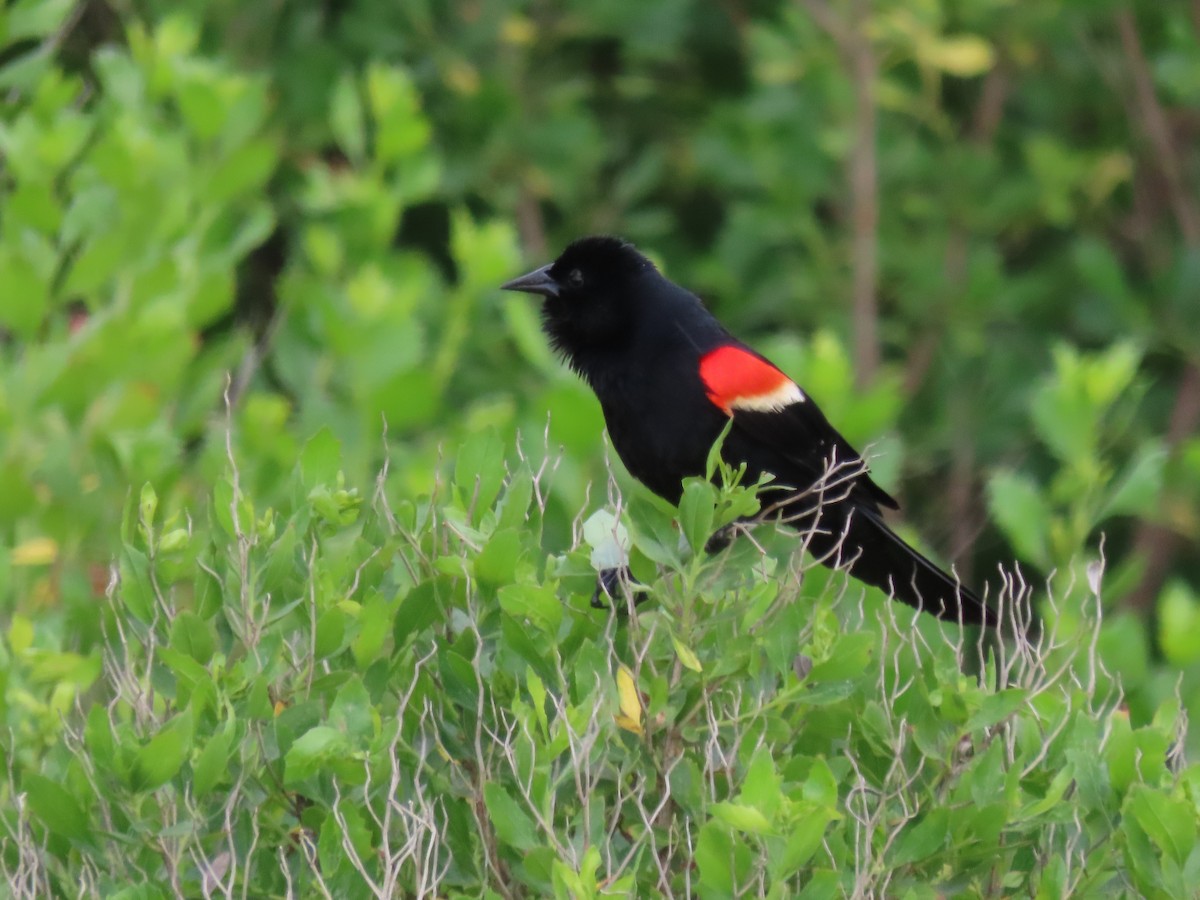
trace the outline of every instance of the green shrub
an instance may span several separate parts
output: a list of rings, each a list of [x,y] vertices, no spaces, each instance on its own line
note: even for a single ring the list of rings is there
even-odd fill
[[[121,561],[110,585],[93,702],[60,710],[34,701],[55,657],[12,641],[9,696],[24,697],[32,714],[14,760],[3,864],[14,894],[96,893],[100,895],[501,896],[692,895],[820,896],[1185,895],[1199,857],[1196,768],[1181,765],[1186,719],[1177,700],[1163,704],[1149,724],[1134,728],[1097,650],[1099,597],[1092,598],[1084,642],[1045,632],[1034,642],[998,642],[933,622],[797,554],[794,537],[763,526],[715,558],[688,550],[753,496],[692,482],[678,516],[644,499],[578,523],[576,543],[564,553],[547,553],[542,540],[547,478],[488,434],[465,444],[434,497],[411,497],[384,472],[373,486],[345,482],[338,442],[325,430],[309,440],[275,507],[243,490],[235,459],[205,509],[165,513],[152,486],[127,506]],[[653,590],[648,602],[623,614],[589,608],[594,568],[621,548]]]

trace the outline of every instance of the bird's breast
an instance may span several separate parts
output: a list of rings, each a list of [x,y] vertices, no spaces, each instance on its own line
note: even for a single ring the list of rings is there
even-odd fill
[[[656,493],[672,502],[678,502],[683,478],[704,475],[709,450],[725,425],[726,418],[708,399],[695,369],[661,360],[655,365],[626,369],[602,384],[594,385],[601,404],[612,443],[623,463],[632,475]]]

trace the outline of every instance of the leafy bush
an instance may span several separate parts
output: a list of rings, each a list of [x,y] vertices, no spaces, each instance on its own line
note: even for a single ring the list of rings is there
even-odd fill
[[[1183,896],[1197,862],[1197,769],[1180,763],[1186,718],[1175,700],[1135,729],[1097,653],[1098,621],[1083,644],[1048,631],[1035,643],[1006,644],[963,635],[826,571],[794,553],[795,538],[763,527],[714,558],[688,550],[744,503],[743,493],[692,482],[680,510],[683,540],[668,511],[639,499],[617,517],[600,512],[578,526],[579,542],[561,554],[541,546],[549,468],[506,456],[491,434],[468,442],[436,496],[409,499],[384,471],[373,487],[346,485],[337,441],[325,430],[306,443],[278,508],[244,492],[234,464],[202,516],[164,511],[151,485],[127,509],[119,571],[109,590],[98,688],[108,700],[80,710],[64,728],[47,712],[20,744],[40,752],[14,761],[15,809],[3,861],[14,893],[46,896],[83,887],[102,896],[479,894],[585,897],[606,894],[975,896],[1131,892],[1144,896]],[[622,613],[590,609],[593,564],[622,543],[642,572],[658,572],[650,602]],[[26,645],[11,660],[17,696],[44,677],[47,656]],[[979,679],[959,671],[964,658],[979,667]]]

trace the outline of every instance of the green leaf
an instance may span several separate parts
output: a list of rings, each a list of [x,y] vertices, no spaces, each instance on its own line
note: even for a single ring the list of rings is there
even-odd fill
[[[102,704],[95,704],[89,711],[84,733],[86,746],[98,768],[108,770],[114,766],[116,750],[113,732],[113,725],[110,721],[108,712]]]
[[[310,729],[295,741],[285,755],[284,784],[291,787],[314,775],[327,765],[331,760],[343,758],[350,748],[347,738],[341,731],[328,726],[320,725]]]
[[[141,489],[139,503],[139,522],[148,528],[153,526],[158,505],[158,496],[151,482],[146,482]]]
[[[929,857],[945,848],[949,834],[950,814],[947,809],[938,808],[928,812],[918,823],[906,825],[893,847],[890,860],[892,865],[898,866],[906,865]]]
[[[180,112],[194,134],[204,140],[210,140],[220,134],[225,124],[229,106],[223,96],[226,85],[221,83],[216,71],[206,68],[191,68],[178,86],[176,98]]]
[[[49,307],[49,294],[46,281],[29,261],[0,245],[0,283],[5,284],[5,301],[0,304],[0,327],[24,339],[31,339],[35,337]]]
[[[375,124],[375,157],[384,162],[397,162],[414,157],[428,144],[432,130],[430,124],[421,113],[419,95],[407,70],[401,67],[372,64],[367,71],[366,90]]]
[[[337,728],[351,738],[366,739],[372,737],[375,731],[375,711],[368,693],[361,679],[353,675],[339,690],[330,708],[328,720],[330,725]]]
[[[490,429],[472,437],[460,446],[455,466],[455,481],[464,503],[473,510],[472,523],[478,523],[485,511],[491,510],[505,478],[504,447],[495,431]]]
[[[1088,356],[1085,366],[1085,383],[1087,395],[1092,404],[1103,409],[1113,404],[1134,382],[1142,356],[1141,350],[1129,342],[1118,342],[1102,352]]]
[[[178,614],[171,625],[170,640],[170,648],[189,656],[201,665],[209,663],[215,649],[215,636],[209,623],[194,613],[186,611]]]
[[[14,42],[27,38],[43,38],[58,30],[74,7],[69,0],[43,0],[43,2],[13,4],[6,12],[7,21],[6,40]]]
[[[546,634],[553,635],[557,633],[563,617],[563,606],[557,595],[554,584],[539,585],[523,583],[502,587],[498,593],[500,605],[504,612],[517,619],[527,620]]]
[[[170,646],[159,646],[156,652],[159,658],[177,678],[180,686],[190,690],[202,681],[211,680],[211,674],[206,667],[195,660],[191,655],[181,652]]]
[[[702,667],[700,662],[693,650],[672,634],[672,641],[676,654],[682,665],[695,672],[702,672]]]
[[[1044,568],[1049,568],[1049,533],[1052,521],[1052,514],[1040,488],[1025,475],[1007,471],[1000,471],[993,474],[988,483],[989,507],[994,518],[1020,556],[1024,559]]]
[[[1119,515],[1147,515],[1155,510],[1162,487],[1167,459],[1167,453],[1161,445],[1155,442],[1141,448],[1116,479],[1111,492],[1098,518]]]
[[[335,653],[341,649],[344,641],[346,628],[346,615],[336,606],[330,608],[323,613],[317,621],[315,634],[314,651],[316,659],[322,659]]]
[[[968,719],[963,731],[970,732],[980,729],[990,728],[1020,710],[1025,704],[1028,696],[1025,690],[1017,688],[1010,688],[985,696],[978,710]]]
[[[155,599],[149,576],[149,562],[145,554],[127,544],[121,552],[120,563],[120,598],[131,614],[142,622],[149,622],[153,617],[153,610]]]
[[[1180,865],[1186,861],[1196,846],[1197,832],[1197,815],[1195,807],[1186,800],[1176,799],[1145,785],[1133,785],[1125,803],[1125,810],[1135,818],[1138,823],[1159,849]]]
[[[31,811],[53,835],[73,840],[85,840],[90,831],[88,817],[73,795],[57,782],[38,774],[30,773],[22,778],[21,787]]]
[[[300,465],[303,483],[310,490],[319,486],[332,486],[336,484],[341,465],[341,445],[329,427],[325,426],[307,441],[300,455]]]
[[[872,632],[860,631],[842,635],[837,641],[826,659],[814,665],[808,676],[807,683],[815,685],[825,682],[846,680],[863,676],[873,655],[878,636]]]
[[[543,737],[547,737],[549,733],[549,723],[545,708],[547,693],[543,682],[533,669],[533,668],[526,669],[526,682],[533,710],[538,722]]]
[[[374,848],[372,828],[367,824],[367,813],[362,809],[346,803],[341,810],[341,820],[334,816],[328,816],[323,821],[318,842],[319,861],[327,878],[335,874],[340,867],[348,866],[346,859],[347,854],[344,840],[348,839],[351,847],[362,857],[370,856]]]
[[[1048,381],[1034,393],[1030,406],[1031,415],[1036,433],[1061,462],[1069,464],[1092,459],[1096,449],[1096,424],[1099,412],[1076,383]]]
[[[163,785],[178,773],[191,750],[191,715],[185,712],[174,720],[136,753],[131,776],[131,787],[136,791],[152,791]]]
[[[737,799],[740,804],[747,805],[759,811],[769,820],[773,821],[781,802],[782,781],[777,771],[771,752],[766,748],[760,748],[751,759]]]
[[[474,570],[477,578],[485,584],[492,586],[506,585],[514,580],[517,566],[522,550],[520,533],[515,528],[496,531],[474,560]]]
[[[551,648],[547,647],[547,643],[523,624],[506,615],[501,622],[503,641],[502,648],[505,654],[514,654],[535,670],[543,682],[553,682],[556,678],[555,669],[542,654]]]
[[[760,811],[751,806],[725,801],[713,804],[710,810],[713,816],[739,831],[759,835],[771,833],[771,821]]]
[[[729,896],[744,887],[752,862],[752,856],[748,847],[731,833],[727,825],[714,818],[701,828],[696,838],[695,861],[700,874],[699,885],[702,895],[719,896]]]
[[[471,710],[476,708],[481,691],[486,689],[471,660],[452,649],[445,648],[438,654],[439,674],[447,697],[461,708]]]
[[[225,777],[230,775],[231,755],[237,732],[234,720],[229,719],[220,730],[214,733],[196,759],[192,767],[192,787],[197,799],[202,799],[214,789]]]
[[[1124,793],[1136,778],[1136,744],[1129,720],[1128,711],[1118,710],[1113,712],[1109,718],[1109,736],[1103,751],[1105,762],[1108,768],[1110,781],[1118,794]]]
[[[827,761],[821,757],[813,760],[808,776],[803,789],[803,795],[806,800],[832,811],[837,809],[838,797],[839,793],[837,780]]]
[[[490,781],[483,788],[484,802],[497,837],[502,843],[522,851],[530,851],[539,845],[534,822],[517,801],[512,798],[502,785]]]
[[[1158,610],[1159,640],[1163,653],[1172,665],[1182,668],[1200,660],[1200,603],[1190,588],[1182,580],[1171,580],[1163,590],[1159,600]]]
[[[424,582],[411,590],[399,606],[394,621],[393,635],[396,648],[400,649],[411,635],[418,634],[438,619],[442,614],[442,598],[450,596],[450,580],[448,576],[440,576],[436,579]]]
[[[782,839],[770,843],[769,870],[775,879],[785,879],[790,877],[804,866],[821,847],[828,827],[838,817],[832,810],[802,805],[790,826],[786,829]]]
[[[701,553],[712,535],[715,512],[716,490],[711,484],[703,480],[695,479],[686,484],[679,506],[680,524],[686,538],[695,553]]]
[[[628,526],[633,546],[654,562],[677,569],[681,562],[678,532],[675,530],[671,515],[662,509],[655,500],[639,496],[628,505]]]
[[[359,84],[351,71],[346,71],[338,80],[332,91],[329,121],[332,132],[340,147],[352,162],[360,164],[366,157],[366,143],[365,120]]]
[[[522,528],[526,522],[533,493],[533,477],[527,464],[523,464],[509,477],[505,490],[501,512],[497,527],[501,530],[512,528]]]
[[[382,594],[374,594],[363,604],[358,617],[358,633],[352,643],[351,648],[357,665],[362,669],[378,658],[389,634],[392,612],[391,605]]]

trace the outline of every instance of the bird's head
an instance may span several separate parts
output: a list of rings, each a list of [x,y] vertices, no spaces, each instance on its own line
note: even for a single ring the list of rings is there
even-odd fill
[[[596,236],[581,238],[569,245],[555,261],[502,285],[502,289],[543,296],[542,315],[544,328],[556,347],[574,362],[583,351],[603,348],[624,340],[628,335],[636,317],[635,284],[644,274],[656,272],[653,264],[628,242],[616,237]]]

